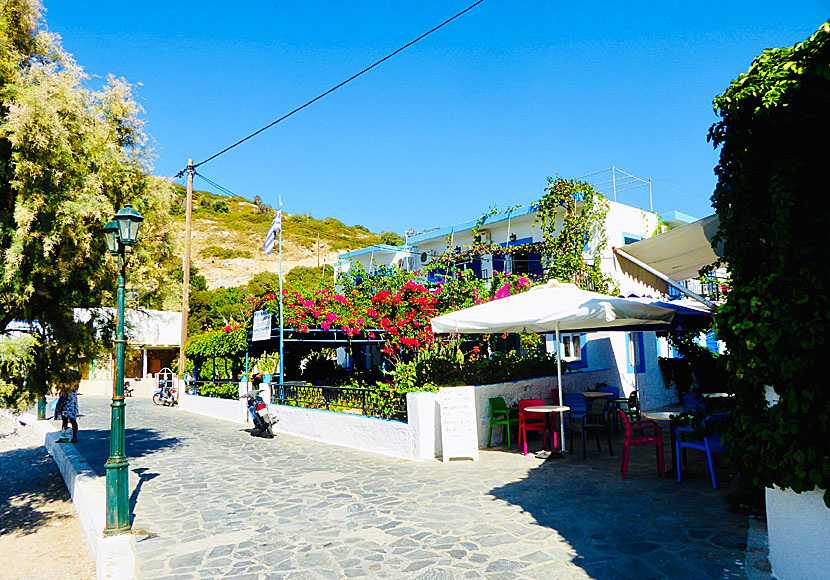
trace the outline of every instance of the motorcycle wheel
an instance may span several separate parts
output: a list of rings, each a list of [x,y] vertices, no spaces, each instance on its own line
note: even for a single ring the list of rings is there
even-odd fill
[[[154,404],[158,405],[162,405],[163,403],[160,395],[158,394],[160,393],[155,393],[153,396],[153,400]]]
[[[264,420],[263,419],[263,423],[265,427],[266,437],[270,439],[274,438],[274,434],[273,432],[272,425],[268,419],[268,421]]]

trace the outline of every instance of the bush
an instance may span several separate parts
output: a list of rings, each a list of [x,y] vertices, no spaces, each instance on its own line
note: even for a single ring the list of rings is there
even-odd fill
[[[710,139],[721,148],[717,184],[712,200],[720,220],[719,236],[734,285],[716,318],[719,337],[727,343],[736,406],[734,422],[726,438],[743,479],[761,487],[781,486],[799,493],[817,487],[825,490],[825,503],[830,506],[830,392],[827,386],[827,355],[830,345],[830,274],[822,248],[827,247],[830,215],[825,197],[818,193],[826,190],[827,146],[819,144],[830,129],[830,68],[830,23],[825,23],[812,37],[792,47],[765,51],[714,103],[721,121],[710,129]],[[770,406],[764,397],[767,386],[780,396],[779,403]],[[811,134],[820,137],[818,142],[806,138]]]
[[[204,383],[198,387],[198,394],[202,396],[234,400],[238,399],[238,384],[234,383],[221,383],[217,384],[213,383]]]
[[[227,204],[224,200],[215,200],[212,205],[213,211],[217,213],[229,213],[229,208]]]
[[[222,259],[243,258],[252,258],[252,253],[248,250],[238,250],[231,248],[225,248],[217,246],[209,246],[199,251],[199,256],[205,258],[209,258],[213,257]]]

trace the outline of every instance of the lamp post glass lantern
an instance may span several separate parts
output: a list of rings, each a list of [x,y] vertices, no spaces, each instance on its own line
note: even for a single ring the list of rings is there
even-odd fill
[[[130,532],[128,485],[128,463],[125,453],[125,412],[124,389],[126,342],[124,328],[125,292],[126,269],[128,261],[128,250],[136,243],[139,226],[144,217],[131,206],[127,205],[118,211],[114,220],[106,224],[103,229],[108,252],[118,257],[119,266],[117,292],[116,359],[116,376],[113,390],[111,420],[110,453],[105,465],[106,475],[106,524],[103,535],[115,535]]]

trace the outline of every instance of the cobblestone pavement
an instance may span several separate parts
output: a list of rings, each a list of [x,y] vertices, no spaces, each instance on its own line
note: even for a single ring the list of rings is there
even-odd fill
[[[34,578],[47,578],[51,580],[93,580],[96,576],[92,555],[86,544],[82,530],[61,475],[33,429],[23,427],[16,421],[0,415],[0,580],[30,580]]]
[[[722,490],[712,490],[700,464],[690,455],[691,478],[683,483],[658,477],[653,450],[635,447],[627,481],[619,476],[619,452],[613,458],[590,449],[587,461],[578,453],[548,463],[503,450],[482,452],[480,461],[408,462],[283,436],[270,440],[251,437],[243,427],[153,405],[149,400],[128,399],[126,423],[131,495],[141,578],[200,579],[216,578],[301,580],[353,578],[436,579],[663,579],[693,580],[747,578],[744,566],[748,517],[730,512]],[[100,475],[108,450],[108,401],[86,395],[81,402],[80,441],[77,447]]]

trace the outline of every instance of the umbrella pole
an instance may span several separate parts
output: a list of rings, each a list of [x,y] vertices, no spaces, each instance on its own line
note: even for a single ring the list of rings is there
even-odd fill
[[[559,333],[560,325],[557,321],[555,329],[556,353],[557,372],[558,382],[559,404],[562,406],[563,402],[562,375],[561,370],[561,358],[560,337]],[[565,441],[565,431],[564,424],[565,418],[564,413],[560,415],[560,447],[563,452],[566,448]]]

